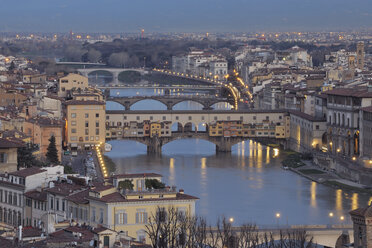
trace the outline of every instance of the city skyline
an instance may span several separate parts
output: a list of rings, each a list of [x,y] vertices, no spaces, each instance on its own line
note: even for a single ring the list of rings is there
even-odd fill
[[[78,32],[137,32],[142,28],[149,32],[234,32],[273,31],[294,31],[298,30],[307,31],[352,30],[368,29],[372,24],[371,14],[372,10],[372,2],[365,0],[359,0],[351,2],[344,0],[339,1],[333,0],[324,1],[292,0],[277,1],[273,0],[260,1],[254,0],[213,1],[209,0],[199,1],[194,0],[177,2],[166,0],[155,2],[135,1],[135,2],[111,0],[107,1],[89,1],[85,0],[75,1],[68,0],[63,2],[39,0],[31,1],[22,1],[13,2],[5,0],[3,2],[5,7],[0,10],[0,32],[20,32],[24,31],[39,32],[64,32],[71,30]]]

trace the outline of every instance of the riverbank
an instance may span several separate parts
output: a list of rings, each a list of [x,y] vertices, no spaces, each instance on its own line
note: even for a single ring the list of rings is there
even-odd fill
[[[315,182],[320,183],[326,186],[338,189],[361,193],[365,193],[372,194],[372,190],[363,185],[340,177],[335,173],[333,171],[325,170],[314,164],[312,158],[311,154],[303,154],[292,151],[287,150],[283,151],[286,155],[285,159],[282,162],[283,168],[291,171],[298,174],[303,177]]]

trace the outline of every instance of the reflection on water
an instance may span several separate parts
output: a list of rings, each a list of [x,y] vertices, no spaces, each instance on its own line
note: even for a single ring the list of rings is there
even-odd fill
[[[172,142],[164,146],[162,156],[153,156],[147,155],[145,146],[131,141],[112,141],[113,149],[108,155],[117,163],[117,173],[153,172],[162,174],[166,183],[170,185],[176,185],[188,194],[194,195],[200,198],[197,204],[197,214],[205,216],[209,221],[214,221],[218,215],[222,215],[234,217],[236,223],[254,222],[260,225],[271,225],[276,224],[275,213],[280,211],[282,221],[288,219],[289,225],[310,224],[330,224],[329,212],[334,213],[333,224],[339,224],[341,216],[345,216],[344,223],[350,223],[348,211],[357,207],[366,205],[372,198],[363,194],[351,193],[338,190],[310,181],[290,171],[281,169],[281,155],[275,157],[274,150],[253,141],[249,141],[235,145],[232,154],[215,154],[215,146],[207,141],[194,139],[186,139]]]

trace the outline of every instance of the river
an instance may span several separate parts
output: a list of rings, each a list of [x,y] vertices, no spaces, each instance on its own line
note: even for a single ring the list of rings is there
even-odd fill
[[[145,145],[131,141],[111,141],[113,149],[107,154],[117,165],[117,173],[128,173],[153,172],[162,174],[164,182],[184,189],[186,194],[190,194],[201,198],[197,201],[196,208],[197,214],[205,217],[213,224],[218,216],[224,215],[229,218],[233,217],[236,224],[248,223],[255,223],[261,226],[287,225],[346,224],[351,224],[348,212],[352,209],[366,205],[371,200],[369,195],[355,193],[334,189],[311,181],[281,167],[283,154],[276,155],[272,148],[250,141],[243,142],[233,146],[232,154],[216,154],[214,145],[207,141],[195,139],[176,140],[165,145],[161,156],[147,155]],[[154,101],[146,100],[134,104],[132,109],[163,109],[162,104]],[[179,104],[178,109],[199,109],[198,103],[188,102]],[[111,103],[107,103],[107,109],[121,109],[121,106]],[[148,90],[134,89],[131,94],[144,93]],[[119,94],[124,94],[128,90],[122,90]],[[116,91],[111,91],[112,95],[117,95]],[[276,218],[276,213],[280,213],[280,217]],[[333,213],[333,217],[329,217],[329,213]],[[341,221],[341,215],[346,219]],[[221,106],[222,109],[229,106]]]

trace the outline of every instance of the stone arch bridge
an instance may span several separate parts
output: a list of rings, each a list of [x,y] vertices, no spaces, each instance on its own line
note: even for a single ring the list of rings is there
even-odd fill
[[[216,153],[226,153],[231,152],[232,146],[237,144],[243,141],[249,140],[253,140],[258,142],[275,143],[279,143],[285,147],[287,143],[285,139],[278,142],[275,138],[262,138],[240,137],[231,137],[209,136],[207,132],[172,132],[172,136],[166,137],[156,137],[158,136],[150,137],[123,137],[115,138],[115,140],[130,140],[138,142],[143,144],[147,146],[147,152],[154,154],[161,154],[163,146],[175,140],[192,138],[193,139],[202,139],[210,142],[216,145]]]
[[[142,75],[149,73],[150,72],[142,68],[108,68],[104,67],[102,68],[91,68],[77,69],[77,71],[83,75],[83,76],[88,77],[89,74],[96,71],[106,71],[111,73],[113,77],[113,81],[112,83],[116,85],[116,84],[120,84],[119,80],[118,78],[120,73],[128,71],[133,71],[138,72]]]
[[[184,96],[147,96],[125,97],[112,97],[110,96],[106,97],[106,101],[110,101],[118,103],[124,106],[125,110],[129,110],[132,105],[138,102],[145,100],[154,100],[163,103],[167,108],[167,110],[172,110],[175,105],[179,103],[187,101],[191,101],[196,102],[202,105],[204,110],[209,110],[213,109],[212,105],[223,102],[233,105],[234,101],[231,99],[219,97],[209,96],[188,96],[182,95]]]

